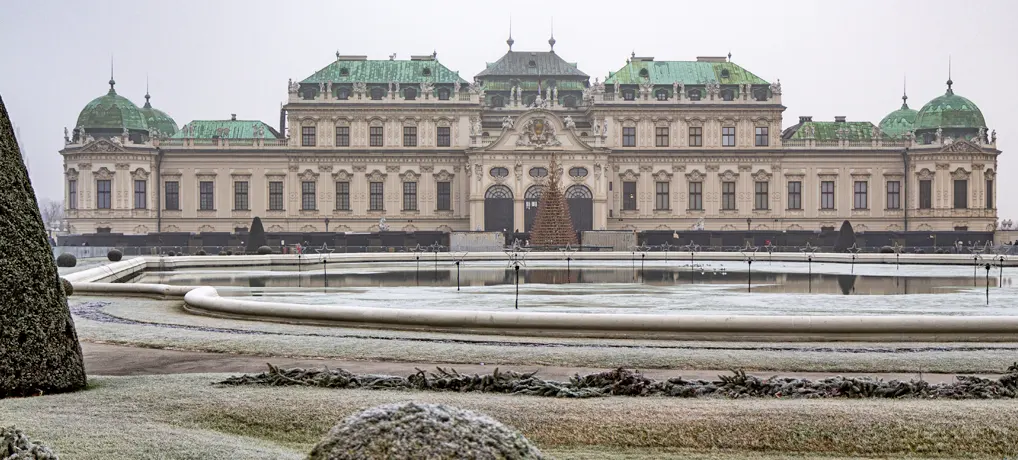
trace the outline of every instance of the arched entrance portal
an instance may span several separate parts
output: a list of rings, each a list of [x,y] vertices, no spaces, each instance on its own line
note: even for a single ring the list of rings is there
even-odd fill
[[[484,225],[485,231],[504,231],[511,232],[515,231],[514,224],[514,206],[513,193],[509,187],[502,185],[493,185],[487,191],[485,195],[484,208]]]
[[[525,193],[524,204],[525,232],[530,232],[536,220],[537,213],[540,199],[545,189],[543,185],[534,185],[527,189]]]
[[[565,196],[568,206],[574,230],[578,232],[593,230],[593,204],[592,193],[589,188],[583,185],[573,185],[566,190]]]

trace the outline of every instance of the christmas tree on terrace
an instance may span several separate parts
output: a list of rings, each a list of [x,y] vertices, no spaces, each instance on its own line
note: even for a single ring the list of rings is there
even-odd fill
[[[540,198],[537,214],[531,234],[531,244],[538,246],[557,246],[574,245],[578,244],[576,232],[573,227],[568,206],[559,184],[560,171],[553,155],[549,169],[548,185]]]

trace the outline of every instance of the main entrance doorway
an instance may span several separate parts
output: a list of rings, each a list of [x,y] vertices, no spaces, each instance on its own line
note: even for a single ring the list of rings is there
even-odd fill
[[[514,204],[513,195],[511,189],[504,185],[493,185],[487,191],[485,195],[484,208],[484,225],[485,231],[514,232]]]
[[[569,210],[574,230],[578,232],[593,230],[593,204],[592,193],[589,188],[583,185],[573,185],[567,189],[565,195]]]
[[[534,185],[527,189],[525,193],[524,204],[525,232],[530,232],[536,220],[540,199],[544,191],[544,185]]]

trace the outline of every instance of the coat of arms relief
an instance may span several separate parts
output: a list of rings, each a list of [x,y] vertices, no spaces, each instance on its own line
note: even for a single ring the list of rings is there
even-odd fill
[[[519,137],[516,142],[516,146],[527,146],[539,149],[548,146],[560,146],[561,142],[556,138],[554,125],[544,118],[537,117],[529,120],[521,127]]]

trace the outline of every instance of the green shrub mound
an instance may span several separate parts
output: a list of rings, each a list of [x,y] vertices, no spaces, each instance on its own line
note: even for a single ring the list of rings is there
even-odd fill
[[[72,296],[74,291],[72,283],[65,278],[60,277],[60,280],[61,284],[66,296]]]
[[[200,256],[204,256],[206,255],[206,251],[202,250],[198,250],[195,254],[195,255]]]
[[[499,422],[485,415],[444,405],[409,403],[377,406],[346,418],[329,431],[310,453],[308,460],[387,459],[442,459],[465,458],[504,459],[544,459],[540,451],[522,435]]]
[[[232,250],[227,250],[226,253],[226,255],[231,256],[234,254]]]
[[[47,447],[37,442],[32,441],[21,431],[12,426],[0,428],[0,459],[9,460],[58,460],[58,456]]]
[[[76,267],[76,258],[73,254],[67,253],[62,253],[57,257],[56,261],[57,267]]]
[[[268,255],[273,253],[273,249],[268,246],[263,246],[265,245],[261,246],[257,249],[257,254],[262,255]]]
[[[224,256],[228,255],[226,251],[221,251],[217,254],[220,256]]]
[[[893,248],[889,246],[882,246],[879,251],[881,253],[889,254],[893,254],[895,252]]]
[[[172,257],[176,255],[174,251],[168,251],[167,256]]]
[[[108,260],[115,262],[122,260],[123,256],[123,254],[120,250],[116,249],[112,249],[107,253]]]

